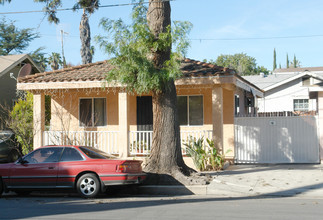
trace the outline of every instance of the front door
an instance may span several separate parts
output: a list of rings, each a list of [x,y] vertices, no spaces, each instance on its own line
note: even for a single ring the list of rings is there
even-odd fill
[[[140,97],[137,97],[137,130],[140,131],[152,131],[153,129],[153,118],[152,101],[152,97],[150,96],[144,96]]]

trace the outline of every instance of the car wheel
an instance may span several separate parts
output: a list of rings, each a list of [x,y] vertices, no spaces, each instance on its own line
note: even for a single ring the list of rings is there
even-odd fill
[[[4,190],[4,187],[3,182],[1,176],[0,179],[0,198]]]
[[[76,187],[77,187],[77,190],[80,195],[85,198],[92,198],[97,196],[100,191],[100,183],[96,175],[90,173],[82,175],[79,179],[78,179]]]
[[[20,156],[18,152],[15,150],[13,150],[9,153],[8,158],[8,162],[16,162],[14,161],[18,160],[19,156]]]

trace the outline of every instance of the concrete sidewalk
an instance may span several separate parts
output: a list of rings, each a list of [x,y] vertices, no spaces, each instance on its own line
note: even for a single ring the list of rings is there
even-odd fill
[[[224,197],[267,196],[323,196],[323,165],[318,165],[232,165],[226,171],[213,172],[207,173],[214,177],[214,179],[209,185],[205,186],[145,186],[141,188],[142,193],[155,194],[180,195],[185,194],[210,195]]]

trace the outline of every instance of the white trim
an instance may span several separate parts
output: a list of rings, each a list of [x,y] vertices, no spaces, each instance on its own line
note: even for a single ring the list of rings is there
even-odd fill
[[[308,75],[312,77],[323,81],[323,78],[314,73],[306,71],[302,73],[301,73],[289,78],[277,83],[263,89],[264,91],[268,91],[275,88],[292,81],[302,77],[306,75]]]

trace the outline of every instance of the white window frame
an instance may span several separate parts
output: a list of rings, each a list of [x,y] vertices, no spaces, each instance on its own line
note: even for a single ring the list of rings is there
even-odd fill
[[[107,125],[107,98],[105,97],[80,97],[79,100],[78,106],[79,110],[78,113],[79,113],[78,117],[79,123],[79,127],[85,128],[88,127],[92,127],[90,128],[97,127],[106,127]],[[91,99],[92,103],[91,102],[92,108],[91,121],[92,125],[91,126],[85,125],[82,124],[81,119],[81,112],[80,103],[82,99]],[[94,112],[95,114],[94,107],[94,99],[103,99],[105,100],[105,104],[104,108],[105,112],[105,120],[104,125],[96,126],[94,120]]]
[[[309,99],[293,99],[293,111],[295,111],[305,112],[309,111],[309,103],[310,105]],[[299,108],[299,106],[297,110],[296,111],[295,107],[295,101],[298,101],[296,104],[299,104],[297,105],[301,104],[299,101],[307,101],[307,107],[308,108]],[[306,104],[306,103],[303,102],[303,104]]]
[[[180,126],[193,127],[199,127],[204,126],[204,95],[178,95],[178,97],[187,97],[187,123],[189,124],[185,125],[181,125],[180,123]],[[189,97],[194,97],[198,96],[202,97],[202,124],[200,125],[190,125],[189,118],[190,114],[189,103]]]

